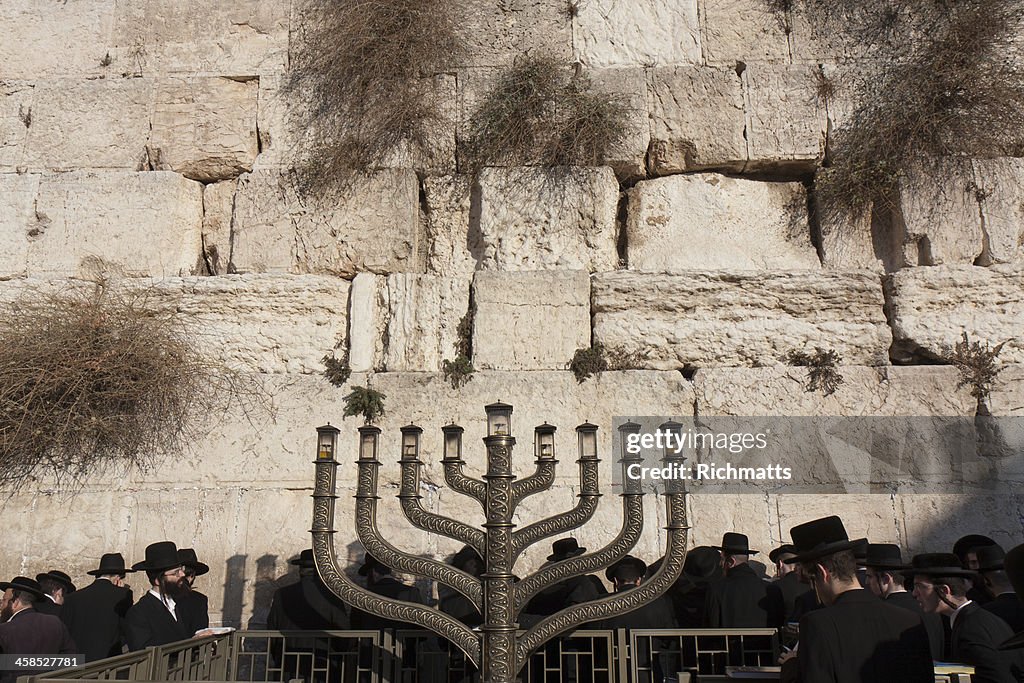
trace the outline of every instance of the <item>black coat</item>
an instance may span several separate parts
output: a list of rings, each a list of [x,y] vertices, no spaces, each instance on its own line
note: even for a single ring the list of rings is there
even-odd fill
[[[55,603],[48,597],[44,597],[34,603],[33,606],[38,613],[61,617],[62,606]]]
[[[673,612],[671,600],[664,595],[631,612],[618,614],[603,621],[599,627],[603,629],[670,629],[678,627],[677,620]],[[633,589],[626,588],[616,592],[620,593]]]
[[[921,616],[928,636],[932,660],[937,661],[944,661],[945,632],[942,617],[937,614],[925,614],[917,601],[910,592],[903,591],[891,594],[885,598],[885,603],[909,610]]]
[[[607,589],[598,577],[591,575],[584,575],[570,578],[550,586],[537,594],[528,602],[524,609],[527,614],[542,616],[550,616],[569,606],[593,600],[608,594]]]
[[[423,600],[420,592],[416,587],[403,584],[390,576],[386,576],[367,588],[372,592],[385,596],[408,602],[423,604]],[[352,628],[356,630],[407,629],[420,629],[418,625],[394,621],[376,615],[370,614],[353,607],[350,614]]]
[[[199,591],[191,590],[176,601],[176,612],[180,621],[191,636],[199,631],[209,628],[208,597]]]
[[[307,575],[300,577],[299,582],[275,590],[267,620],[267,628],[275,630],[345,630],[350,628],[350,620],[344,604],[327,589],[316,575]]]
[[[160,600],[147,591],[128,611],[125,618],[126,638],[129,649],[135,651],[151,646],[167,644],[191,638],[193,632],[188,631],[188,626],[175,618]]]
[[[133,601],[132,590],[125,586],[119,587],[105,579],[97,579],[95,582],[67,596],[64,603],[61,616],[73,639],[89,662],[121,654],[124,642],[124,618]]]
[[[17,613],[6,622],[0,624],[0,652],[9,655],[44,655],[77,654],[76,646],[63,623],[55,616],[41,613],[32,608],[28,608]],[[18,676],[34,673],[26,670],[0,671],[0,681],[5,683],[15,681]]]
[[[905,683],[934,683],[934,674],[927,633],[920,617],[909,610],[887,604],[865,589],[854,589],[840,594],[833,605],[807,613],[800,621],[800,640],[797,657],[800,679],[805,683],[879,683],[886,681]]]
[[[705,622],[709,628],[760,628],[781,626],[784,616],[784,605],[782,595],[778,587],[762,580],[747,563],[743,563],[729,570],[724,578],[710,585],[705,602]]]
[[[981,606],[982,607],[1004,620],[1010,626],[1012,631],[1016,633],[1024,630],[1024,604],[1015,593],[1003,593]]]
[[[678,628],[691,629],[705,627],[704,618],[704,611],[707,593],[709,584],[705,581],[694,581],[684,576],[667,592],[675,613]]]
[[[778,590],[782,597],[784,613],[783,623],[788,623],[794,621],[799,621],[799,617],[803,615],[797,611],[797,602],[800,596],[810,591],[813,596],[813,589],[807,584],[800,581],[796,571],[791,571],[781,578],[774,581],[773,584]]]
[[[1014,634],[1009,626],[1001,619],[975,603],[971,603],[961,609],[952,625],[951,648],[950,660],[971,665],[975,668],[974,682],[979,683],[1017,683],[1024,679],[1024,650],[998,651],[999,645]]]

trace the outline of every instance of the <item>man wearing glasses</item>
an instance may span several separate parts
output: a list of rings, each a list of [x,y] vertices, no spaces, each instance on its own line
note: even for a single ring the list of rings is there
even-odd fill
[[[130,650],[139,650],[151,646],[161,645],[186,639],[192,636],[188,625],[181,619],[176,611],[176,601],[187,592],[182,583],[185,576],[185,571],[179,560],[178,551],[174,543],[168,540],[149,545],[146,549],[144,561],[133,565],[133,570],[145,570],[150,583],[150,590],[126,613],[126,639]]]

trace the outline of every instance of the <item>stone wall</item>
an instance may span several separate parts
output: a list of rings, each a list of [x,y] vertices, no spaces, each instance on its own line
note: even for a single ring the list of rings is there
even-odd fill
[[[500,400],[515,405],[516,467],[531,468],[530,429],[544,421],[557,425],[561,469],[552,492],[529,499],[516,523],[528,523],[574,503],[574,426],[587,420],[599,425],[606,494],[610,493],[611,417],[618,415],[831,415],[972,416],[978,405],[952,368],[934,366],[962,336],[1003,346],[1004,371],[988,404],[997,415],[1020,415],[1024,382],[1024,233],[1021,202],[1024,161],[1007,158],[980,160],[956,177],[973,179],[974,193],[934,176],[908,178],[900,185],[896,221],[881,228],[868,217],[821,225],[811,192],[831,136],[849,103],[823,100],[815,84],[820,71],[855,68],[858,46],[825,39],[797,20],[787,32],[760,0],[588,2],[567,13],[564,0],[512,3],[466,2],[471,49],[459,68],[430,81],[443,113],[421,154],[400,154],[337,198],[309,197],[295,183],[306,129],[296,123],[302,97],[284,88],[309,15],[303,1],[8,0],[0,9],[0,198],[0,304],[33,287],[64,287],[98,256],[158,289],[159,299],[195,324],[203,351],[263,380],[273,398],[273,413],[223,415],[189,453],[144,472],[95,472],[75,494],[42,480],[5,501],[8,552],[0,560],[0,577],[62,567],[81,581],[103,552],[119,550],[134,562],[148,543],[166,538],[196,549],[213,570],[199,584],[210,595],[213,622],[261,626],[273,586],[290,570],[287,559],[308,544],[314,427],[329,421],[341,427],[343,453],[354,454],[356,421],[342,419],[344,393],[319,376],[321,356],[347,357],[354,372],[347,386],[369,385],[385,393],[381,524],[401,549],[443,558],[457,548],[403,524],[396,502],[398,428],[412,421],[425,429],[424,506],[478,522],[480,512],[444,487],[438,465],[441,425],[463,424],[471,472],[482,467],[483,405]],[[494,168],[469,179],[458,151],[473,105],[501,69],[526,50],[540,48],[579,67],[602,89],[628,97],[633,127],[602,168]],[[788,539],[789,527],[822,514],[841,513],[850,531],[917,551],[942,549],[961,533],[984,530],[1005,544],[1021,541],[1024,500],[1018,496],[855,494],[825,496],[692,494],[688,506],[694,545],[717,542],[725,530],[744,531],[759,550]],[[832,396],[804,390],[805,370],[787,365],[787,354],[819,347],[840,353],[844,382]],[[566,368],[575,351],[596,342],[635,354],[636,369],[606,372],[579,384]],[[339,502],[339,555],[355,561],[362,555],[351,531],[352,469],[346,455]],[[612,539],[621,521],[617,497],[607,495],[579,541],[592,548]],[[476,372],[465,387],[455,390],[442,377],[443,362],[454,358],[465,318]],[[637,553],[651,561],[663,551],[661,506],[648,495],[648,525]],[[528,551],[517,571],[530,571],[549,551]]]

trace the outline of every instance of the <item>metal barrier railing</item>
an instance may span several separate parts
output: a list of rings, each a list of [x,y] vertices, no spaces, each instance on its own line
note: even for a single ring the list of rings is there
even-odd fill
[[[20,678],[18,683],[47,683],[78,679],[142,681],[241,681],[259,683],[303,679],[309,683],[479,683],[479,674],[458,650],[436,636],[423,631],[266,631],[236,631],[230,634],[178,642],[102,660],[89,665]],[[595,630],[577,631],[549,642],[533,654],[521,673],[522,683],[659,683],[681,671],[724,677],[727,667],[772,665],[778,658],[779,640],[773,629],[646,630]]]

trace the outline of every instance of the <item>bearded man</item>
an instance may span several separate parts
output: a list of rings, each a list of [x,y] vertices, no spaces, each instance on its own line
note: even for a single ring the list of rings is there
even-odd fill
[[[140,650],[150,646],[161,645],[187,639],[193,635],[187,623],[177,613],[177,600],[186,594],[188,589],[184,583],[185,571],[180,561],[175,543],[168,541],[163,541],[149,545],[146,549],[144,561],[133,565],[133,570],[142,570],[146,572],[151,588],[128,611],[125,618],[127,644],[130,650]]]

